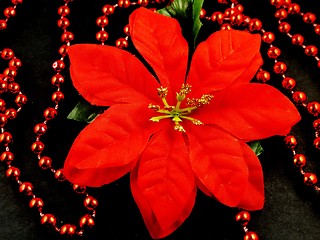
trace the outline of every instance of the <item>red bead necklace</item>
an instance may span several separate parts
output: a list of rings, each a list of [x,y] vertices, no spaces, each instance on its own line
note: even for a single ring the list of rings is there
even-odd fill
[[[14,81],[18,68],[23,64],[14,54],[12,50],[5,48],[0,53],[3,60],[9,61],[9,65],[0,76],[0,94],[9,94],[14,96],[15,107],[6,108],[8,100],[0,99],[0,125],[1,129],[0,142],[4,147],[4,151],[0,155],[0,161],[6,164],[6,176],[17,183],[19,191],[29,197],[29,208],[35,208],[39,212],[41,224],[48,225],[61,234],[71,236],[75,235],[81,236],[87,227],[93,227],[98,201],[88,193],[86,187],[71,183],[72,189],[84,199],[84,205],[86,212],[80,219],[78,226],[67,223],[59,223],[55,215],[43,211],[44,201],[34,194],[33,186],[30,182],[22,181],[20,170],[12,165],[14,154],[10,150],[10,145],[13,137],[10,132],[6,130],[7,121],[14,119],[27,101],[27,97],[20,91],[20,85]],[[250,18],[243,13],[246,9],[236,0],[218,0],[218,3],[223,4],[227,7],[224,12],[217,11],[208,16],[208,10],[202,9],[201,19],[218,23],[223,31],[233,28],[247,29],[247,31],[261,33],[262,41],[269,47],[266,56],[273,61],[273,72],[282,77],[282,87],[290,94],[294,103],[302,107],[314,117],[318,117],[320,113],[320,103],[316,101],[308,102],[307,94],[296,89],[296,80],[286,75],[287,64],[280,60],[282,50],[273,44],[275,38],[275,34],[264,29],[261,21],[256,18]],[[56,87],[51,97],[52,105],[45,109],[43,113],[43,120],[34,126],[35,140],[31,147],[37,158],[41,169],[52,172],[58,182],[66,181],[61,170],[52,168],[52,157],[42,154],[45,147],[42,138],[47,131],[49,123],[57,116],[60,102],[65,98],[61,88],[64,82],[63,72],[66,68],[65,59],[74,36],[68,29],[70,22],[68,18],[70,11],[69,5],[72,0],[64,0],[64,4],[57,9],[60,17],[57,22],[58,27],[62,30],[61,40],[62,44],[58,51],[60,58],[52,63],[52,67],[55,73],[50,82]],[[278,9],[275,14],[279,24],[279,31],[290,37],[293,44],[303,48],[306,55],[314,58],[320,68],[317,46],[309,45],[304,45],[304,37],[300,34],[292,34],[290,24],[283,21],[290,14],[296,14],[302,16],[304,22],[313,26],[316,34],[320,35],[320,25],[316,23],[316,15],[310,12],[302,13],[299,5],[288,0],[272,0],[269,2]],[[109,23],[108,17],[113,14],[119,9],[140,6],[148,7],[153,4],[163,4],[161,0],[156,1],[140,0],[133,2],[126,0],[119,0],[117,4],[103,6],[102,11],[103,15],[96,19],[96,24],[100,28],[95,37],[103,46],[108,41],[109,35],[106,29]],[[293,154],[293,164],[299,169],[305,185],[313,187],[316,191],[320,191],[317,185],[317,176],[313,173],[304,170],[307,162],[305,154],[296,152],[297,141],[294,135],[290,134],[284,138],[286,144]],[[245,240],[257,240],[258,236],[255,232],[249,231],[248,226],[251,217],[249,212],[240,210],[235,219],[243,228]],[[12,0],[13,6],[4,10],[5,20],[0,20],[0,30],[6,30],[8,19],[16,15],[16,7],[23,0]],[[114,45],[119,48],[127,48],[129,44],[129,29],[127,25],[123,28],[124,36],[116,40]],[[315,133],[314,147],[320,150],[320,119],[314,119],[313,126]],[[269,82],[271,76],[271,72],[261,68],[256,75],[256,80],[263,83]]]

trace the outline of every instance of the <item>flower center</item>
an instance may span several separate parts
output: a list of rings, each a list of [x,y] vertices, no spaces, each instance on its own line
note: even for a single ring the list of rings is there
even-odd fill
[[[169,105],[166,98],[168,93],[168,88],[161,86],[158,90],[158,95],[161,99],[163,103],[163,109],[158,105],[149,104],[148,108],[153,110],[162,115],[152,117],[150,120],[154,122],[158,122],[163,119],[171,118],[174,123],[174,129],[182,132],[186,132],[182,125],[180,124],[183,120],[187,120],[191,121],[194,125],[200,125],[204,124],[199,120],[189,116],[193,111],[205,105],[209,104],[213,97],[212,95],[208,94],[202,95],[202,97],[197,99],[193,98],[192,99],[186,98],[186,95],[191,92],[191,85],[186,84],[182,84],[179,94],[178,92],[176,95],[177,102],[175,106]],[[182,102],[186,99],[187,103],[187,108],[180,108]]]

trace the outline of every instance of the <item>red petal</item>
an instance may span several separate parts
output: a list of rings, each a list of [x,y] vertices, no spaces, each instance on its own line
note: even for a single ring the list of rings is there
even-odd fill
[[[198,45],[192,60],[187,82],[188,84],[192,85],[194,94],[200,95],[220,90],[230,85],[231,83],[248,82],[252,79],[259,67],[262,63],[262,59],[259,52],[260,46],[260,35],[256,34],[251,34],[243,31],[232,30],[228,31],[219,31],[214,33],[205,41]]]
[[[215,124],[239,138],[248,141],[261,139],[276,135],[286,135],[290,130],[290,128],[300,120],[300,115],[296,108],[290,101],[288,98],[275,88],[265,84],[259,84],[249,83],[247,84],[241,84],[224,90],[215,95],[209,105],[195,113],[194,117],[198,118],[206,124]]]
[[[261,165],[259,160],[255,154],[249,146],[245,143],[241,141],[242,151],[243,149],[244,159],[247,164],[249,172],[248,185],[244,193],[241,201],[237,207],[242,208],[248,210],[259,210],[263,208],[264,202],[264,184],[263,173]]]
[[[222,203],[232,207],[237,206],[240,202],[245,189],[247,188],[248,182],[248,169],[242,153],[242,150],[239,141],[227,133],[211,127],[203,126],[196,126],[188,134],[190,141],[190,159],[193,170],[200,182],[199,188],[208,194],[209,193]]]
[[[188,154],[188,149],[184,141],[182,134],[169,128],[154,136],[143,154],[139,164],[132,173],[131,178],[131,187],[133,195],[143,216],[145,222],[152,237],[155,238],[162,238],[176,230],[189,215],[193,207],[195,199],[195,189],[194,176],[190,164]]]
[[[181,33],[181,29],[179,24],[175,19],[158,14],[144,8],[139,8],[132,13],[129,20],[130,28],[130,35],[134,45],[140,53],[155,71],[163,86],[171,86],[174,92],[178,91],[185,79],[188,57],[188,45]]]
[[[161,127],[159,122],[157,126],[149,121],[147,106],[127,105],[122,104],[112,106],[104,113],[96,119],[83,130],[76,139],[72,146],[64,165],[64,174],[70,181],[75,183],[90,186],[99,186],[114,181],[130,171],[145,148],[151,135],[154,131],[150,126],[156,126]]]
[[[139,60],[131,54],[127,52],[114,47],[89,44],[81,44],[72,46],[68,49],[71,65],[70,70],[73,83],[75,87],[83,97],[87,99],[91,103],[95,105],[108,106],[118,103],[141,103],[150,102],[149,99],[158,100],[156,89],[159,85],[158,83]]]

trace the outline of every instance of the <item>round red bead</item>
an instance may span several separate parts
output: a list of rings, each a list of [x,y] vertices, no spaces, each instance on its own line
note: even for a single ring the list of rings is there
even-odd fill
[[[33,185],[29,182],[26,182],[22,183],[19,187],[19,192],[28,195],[26,196],[30,196],[33,195],[32,190],[33,192]]]
[[[73,184],[73,189],[76,193],[81,194],[87,193],[86,192],[86,188],[87,187],[76,184]]]
[[[16,15],[16,9],[13,7],[8,7],[4,9],[4,14],[7,18],[12,17]]]
[[[86,197],[84,201],[84,205],[87,209],[92,210],[93,210],[97,207],[98,203],[98,201],[94,198],[91,196],[87,196],[89,197]]]
[[[14,57],[14,53],[11,49],[7,48],[6,48],[4,49],[3,49],[1,53],[1,57],[6,60],[9,60],[13,58]]]
[[[312,24],[313,23],[316,21],[316,15],[312,13],[305,13],[303,16],[303,20],[304,22]]]
[[[57,72],[58,72],[62,71],[65,67],[65,64],[63,60],[59,60],[55,61],[52,65],[52,68]]]
[[[307,45],[305,49],[304,50],[306,55],[311,56],[316,56],[318,53],[318,48],[316,46],[310,45],[308,47]]]
[[[70,11],[69,7],[65,6],[62,6],[58,8],[58,14],[64,17],[68,15],[69,13],[70,15]]]
[[[8,144],[12,142],[12,135],[8,132],[4,132],[0,134],[0,143],[4,145],[4,146],[8,146]]]
[[[296,4],[297,3],[291,3],[293,4],[289,4],[288,9],[288,13],[292,14],[296,14],[300,13],[300,5]]]
[[[46,120],[50,120],[56,117],[57,116],[57,112],[56,109],[50,107],[48,108],[44,111],[44,114],[43,114]]]
[[[262,26],[262,22],[258,19],[251,19],[249,23],[249,31],[254,32],[252,31],[257,31],[261,30]]]
[[[60,86],[63,82],[64,84],[64,77],[62,76],[63,75],[57,74],[53,76],[51,80],[52,84],[56,86]]]
[[[296,85],[296,81],[292,78],[288,77],[285,77],[282,81],[282,87],[288,90],[292,90],[294,89]]]
[[[121,38],[117,40],[116,43],[116,47],[120,48],[121,49],[129,47],[128,46],[128,42],[125,38]]]
[[[8,151],[3,151],[5,152],[2,152],[0,156],[0,160],[3,162],[7,162],[5,163],[10,164],[14,159],[14,154],[12,152]]]
[[[314,116],[318,116],[320,113],[320,103],[316,101],[312,101],[314,102],[309,102],[307,106],[307,108],[308,112]]]
[[[259,71],[256,75],[257,80],[262,82],[264,83],[270,80],[270,73],[268,71],[262,70],[263,71]]]
[[[65,176],[63,174],[63,170],[61,169],[59,169],[55,171],[55,177],[59,182],[60,180],[60,182],[65,180]]]
[[[70,26],[70,22],[69,19],[68,19],[64,17],[60,18],[57,22],[57,24],[60,28],[65,29]]]
[[[102,10],[103,14],[108,15],[113,14],[115,9],[114,6],[108,4],[106,5],[102,8]]]
[[[0,20],[0,30],[3,30],[7,28],[7,24],[5,20],[1,19]]]
[[[62,92],[58,91],[57,91],[53,93],[52,96],[52,101],[56,103],[57,103],[63,100],[64,98],[64,94]]]
[[[70,224],[66,224],[62,226],[61,225],[60,232],[61,235],[72,236],[76,234],[76,226]]]
[[[124,8],[128,8],[129,7],[131,3],[130,0],[118,0],[118,6]]]
[[[269,58],[274,58],[272,59],[278,58],[281,54],[281,50],[279,48],[272,46],[274,47],[270,47],[267,53],[267,54]]]
[[[17,106],[21,107],[27,103],[27,97],[23,94],[18,94],[16,97],[15,101],[17,105]]]
[[[272,43],[275,39],[275,35],[271,32],[265,32],[262,36],[262,41],[266,42],[267,43]]]
[[[57,221],[55,216],[51,214],[45,214],[41,217],[41,220],[40,221],[42,225],[56,226],[56,221]]]
[[[242,211],[238,213],[235,218],[237,222],[238,222],[243,226],[247,226],[247,225],[249,222],[251,217],[249,212],[245,211]]]
[[[45,145],[40,141],[38,141],[34,142],[31,146],[31,149],[34,153],[39,154],[44,150]]]
[[[20,176],[20,170],[18,168],[14,167],[9,167],[6,172],[6,176],[9,178],[11,178],[15,180],[18,180]]]
[[[313,126],[313,127],[316,131],[320,131],[320,119],[316,119],[315,121],[314,119]]]
[[[286,72],[287,68],[287,65],[285,63],[281,62],[277,62],[277,64],[276,62],[273,68],[274,72],[278,74],[282,74]]]
[[[285,143],[288,148],[295,148],[297,146],[297,142],[296,138],[292,135],[289,135],[284,138]]]
[[[41,211],[43,206],[44,206],[44,203],[42,199],[40,198],[32,198],[29,202],[29,207],[32,208],[36,208],[40,211]]]
[[[38,123],[40,124],[36,124],[34,128],[34,133],[39,136],[44,134],[47,130],[47,125],[43,123]]]
[[[87,214],[82,217],[81,218],[79,224],[81,228],[89,227],[89,228],[94,226],[95,223],[93,217],[88,214]]]
[[[52,163],[52,159],[50,157],[44,156],[42,157],[41,157],[38,163],[40,168],[44,169],[48,169],[51,168]]]
[[[281,9],[279,10],[275,13],[275,17],[282,20],[283,19],[287,18],[288,14],[288,13],[285,9]]]
[[[304,154],[295,154],[293,159],[294,163],[295,166],[301,168],[305,166],[306,164],[306,158]]]
[[[279,26],[278,28],[280,32],[284,33],[288,33],[290,31],[291,27],[291,25],[287,22],[282,22]]]
[[[138,0],[137,3],[142,6],[147,6],[149,4],[149,0]]]
[[[307,97],[305,93],[301,91],[295,91],[293,94],[293,98],[294,102],[298,104],[302,104],[306,102],[307,101]]]
[[[295,34],[294,36],[293,34],[291,41],[292,39],[292,44],[297,45],[302,45],[304,41],[304,37],[303,36],[299,34]]]
[[[249,231],[245,233],[244,240],[259,240],[259,239],[258,235],[254,232],[253,231]]]
[[[10,60],[9,65],[10,68],[17,69],[21,67],[22,65],[22,64],[21,60],[17,58],[14,58]]]
[[[105,42],[109,37],[108,33],[106,31],[102,30],[100,31],[96,34],[96,38],[98,41]]]
[[[109,22],[108,18],[106,16],[102,16],[100,17],[96,20],[96,24],[100,27],[102,28],[103,27],[107,26]]]
[[[304,174],[304,179],[303,177],[304,183],[308,186],[314,186],[318,181],[317,176],[313,173],[308,173],[310,172]]]

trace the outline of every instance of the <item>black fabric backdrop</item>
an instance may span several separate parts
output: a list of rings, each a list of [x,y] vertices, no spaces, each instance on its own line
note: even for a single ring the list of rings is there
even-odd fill
[[[34,0],[26,1],[17,7],[17,16],[9,20],[7,31],[0,31],[0,48],[8,47],[13,49],[18,57],[23,61],[23,67],[19,71],[17,80],[28,97],[28,103],[19,114],[17,119],[9,123],[7,127],[14,135],[14,143],[11,148],[15,153],[16,159],[13,164],[22,170],[21,181],[31,181],[35,186],[34,193],[45,200],[45,211],[54,213],[58,218],[66,222],[77,223],[79,218],[84,212],[82,205],[82,198],[76,196],[67,184],[57,184],[50,172],[40,170],[37,165],[37,160],[30,150],[30,146],[34,139],[33,128],[34,124],[42,121],[42,111],[51,104],[50,97],[54,89],[49,82],[53,72],[50,64],[59,57],[57,50],[61,44],[60,40],[61,30],[55,25],[58,18],[57,9],[64,1]],[[302,239],[315,240],[320,239],[320,197],[303,184],[301,176],[292,164],[292,155],[284,145],[282,137],[274,137],[261,141],[264,151],[260,158],[264,173],[265,183],[265,208],[261,211],[252,212],[252,220],[248,227],[259,234],[260,239],[270,240],[291,239],[297,240]],[[142,240],[151,239],[130,193],[128,175],[114,183],[97,189],[88,189],[99,201],[95,227],[86,233],[83,239],[107,239],[112,240],[123,239]],[[40,225],[38,214],[28,207],[28,200],[18,192],[18,185],[5,178],[5,167],[0,165],[0,240],[30,240],[61,239],[60,236]],[[194,209],[189,217],[178,230],[165,239],[170,240],[193,240],[197,239],[210,240],[230,240],[243,239],[243,232],[234,219],[235,210],[217,203],[214,199],[205,196],[199,190]],[[275,31],[276,37],[275,44],[283,49],[281,59],[288,63],[288,75],[296,78],[299,90],[306,91],[310,100],[320,100],[319,85],[320,70],[316,67],[316,60],[305,56],[302,49],[291,45],[289,38],[278,32],[275,18],[273,17],[275,10],[267,0],[242,0],[246,15],[262,19],[265,30]],[[54,158],[54,168],[60,168],[73,140],[85,125],[65,118],[80,98],[68,79],[62,89],[66,96],[57,119],[49,124],[50,128],[43,140],[46,144],[46,153]],[[71,23],[70,29],[75,35],[75,43],[96,43],[95,34],[99,29],[95,24],[95,19],[102,14],[101,9],[107,1],[77,1],[70,3],[71,13],[70,17]],[[293,130],[297,135],[299,146],[298,150],[307,154],[309,164],[307,170],[320,174],[319,153],[312,146],[314,136],[311,125],[312,119],[302,110],[303,120]],[[320,47],[320,36],[314,35],[312,26],[304,24],[299,16],[290,17],[294,33],[303,33],[306,37],[307,43]],[[110,45],[114,42],[113,36],[121,36],[122,28],[127,20],[129,10],[124,10],[123,14],[110,18],[110,27],[106,28],[111,32]],[[320,2],[309,0],[299,1],[303,12],[313,11],[320,19]],[[200,39],[206,37],[217,26],[211,23],[204,26],[200,33]],[[209,13],[219,9],[217,5],[210,6],[214,1],[204,1]],[[270,84],[279,87],[282,79],[273,75]],[[9,1],[3,0],[0,4],[0,10],[9,5]],[[266,59],[266,68],[270,69],[270,60]],[[7,63],[1,63],[4,69]]]

